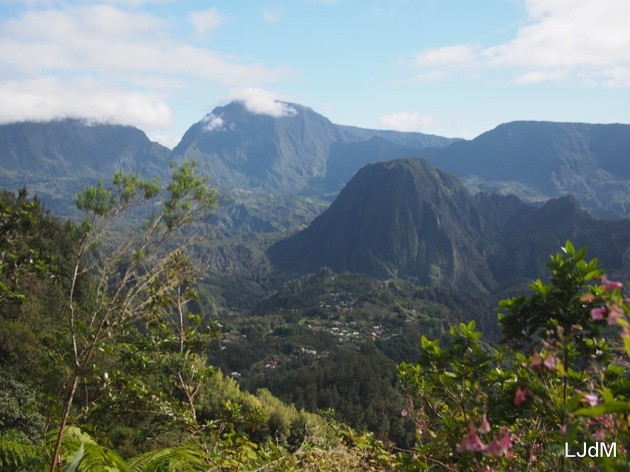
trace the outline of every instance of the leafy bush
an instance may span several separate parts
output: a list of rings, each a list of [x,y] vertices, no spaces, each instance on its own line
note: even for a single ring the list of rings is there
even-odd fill
[[[502,301],[500,320],[506,340],[499,350],[492,350],[481,343],[481,334],[472,322],[452,327],[450,346],[442,347],[439,342],[421,338],[422,352],[418,364],[403,363],[399,367],[399,376],[406,388],[409,406],[402,414],[413,416],[417,426],[417,445],[411,453],[400,458],[406,466],[421,469],[472,470],[522,470],[533,468],[540,470],[590,470],[593,466],[605,470],[624,470],[630,465],[624,448],[629,444],[630,382],[627,371],[630,346],[629,304],[622,294],[622,283],[607,280],[596,260],[586,261],[586,249],[577,250],[568,241],[561,252],[552,256],[547,266],[551,271],[549,282],[535,281],[531,286],[532,294]],[[609,448],[616,444],[617,457],[582,458],[566,452],[604,442]]]

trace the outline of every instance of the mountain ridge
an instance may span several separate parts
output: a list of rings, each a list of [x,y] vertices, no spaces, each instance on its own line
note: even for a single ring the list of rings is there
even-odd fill
[[[295,193],[307,190],[313,180],[324,180],[332,146],[364,141],[376,136],[387,137],[391,140],[410,143],[423,147],[450,144],[452,139],[418,133],[405,133],[392,131],[372,130],[334,124],[329,119],[307,107],[293,103],[281,102],[287,109],[293,111],[277,117],[250,111],[243,102],[234,101],[223,107],[217,107],[187,131],[180,142],[173,150],[173,156],[177,159],[196,156],[207,165],[210,172],[228,187],[245,187],[267,191],[277,191]]]
[[[579,245],[591,244],[595,257],[603,253],[610,270],[629,271],[626,260],[630,258],[630,219],[611,222],[595,219],[581,209],[576,199],[569,196],[549,201],[541,208],[532,207],[511,196],[505,197],[481,193],[472,197],[457,177],[437,169],[423,159],[400,159],[368,165],[361,169],[344,188],[328,209],[318,217],[305,229],[271,247],[268,253],[275,267],[280,271],[302,274],[329,267],[338,273],[345,270],[360,272],[381,279],[401,277],[426,286],[446,286],[467,290],[491,292],[506,284],[539,276],[544,267],[545,257],[569,238]]]
[[[196,158],[222,190],[229,193],[234,189],[261,193],[313,197],[327,199],[337,194],[356,172],[366,164],[404,157],[423,157],[436,166],[460,177],[471,192],[513,194],[530,203],[542,204],[551,198],[572,194],[591,214],[610,219],[630,216],[630,125],[617,124],[562,123],[542,121],[517,121],[503,124],[471,140],[453,139],[419,133],[368,129],[336,124],[308,107],[288,102],[278,102],[277,116],[251,111],[244,102],[234,101],[215,109],[190,127],[172,151],[149,140],[144,132],[133,127],[73,119],[0,125],[0,182],[8,189],[26,185],[46,197],[69,202],[72,194],[85,183],[109,177],[116,167],[150,176],[167,174],[169,159]]]
[[[108,123],[92,123],[86,120],[74,119],[61,119],[52,121],[40,122],[29,121],[0,125],[0,149],[2,153],[0,169],[4,176],[19,175],[71,178],[103,178],[111,176],[114,169],[119,168],[144,174],[164,174],[170,152],[167,148],[149,140],[144,132],[135,127]]]
[[[534,121],[517,121],[503,124],[468,141],[458,141],[444,148],[425,149],[423,156],[435,165],[464,179],[468,187],[475,191],[479,190],[494,191],[504,194],[510,191],[529,201],[539,201],[570,194],[575,195],[579,202],[591,212],[604,217],[630,216],[630,125]],[[520,184],[522,188],[510,187],[509,182]]]

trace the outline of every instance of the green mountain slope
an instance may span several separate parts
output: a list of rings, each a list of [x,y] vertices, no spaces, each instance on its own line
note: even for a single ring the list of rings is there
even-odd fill
[[[97,180],[110,178],[116,168],[147,176],[163,176],[168,173],[169,149],[149,140],[145,133],[136,128],[120,125],[91,123],[81,120],[66,119],[48,122],[25,122],[0,125],[0,187],[15,190],[26,186],[32,194],[36,194],[43,200],[48,208],[58,213],[67,214],[72,212],[72,196],[86,184]]]
[[[366,166],[348,183],[331,206],[306,229],[272,246],[268,253],[278,270],[304,274],[326,266],[336,271],[348,270],[365,273],[378,278],[404,277],[422,285],[455,287],[460,289],[492,291],[503,285],[527,278],[539,276],[551,246],[556,248],[567,239],[591,246],[593,255],[605,257],[611,271],[628,272],[627,260],[630,253],[630,220],[612,221],[595,220],[580,208],[572,197],[549,201],[542,209],[528,206],[513,197],[481,194],[472,197],[457,178],[436,169],[427,162],[420,159],[403,159]]]
[[[66,119],[49,122],[26,122],[10,124],[0,126],[0,168],[3,178],[109,178],[115,169],[119,168],[147,175],[160,175],[166,173],[169,153],[169,149],[150,141],[144,133],[138,129],[128,126],[104,124],[92,124],[80,120]]]
[[[466,179],[467,184],[473,189],[515,194],[531,201],[540,201],[572,193],[588,211],[603,217],[630,216],[630,125],[538,122],[523,122],[503,124],[470,141],[459,141],[443,149],[432,149],[425,152],[423,156],[440,168]]]
[[[380,278],[409,277],[424,285],[451,285],[463,288],[481,288],[494,286],[490,271],[480,255],[489,244],[480,238],[473,221],[480,219],[473,200],[458,179],[436,169],[425,161],[407,159],[369,165],[360,170],[342,191],[332,205],[305,230],[271,248],[270,255],[278,267],[295,269],[299,272],[309,272],[326,265],[337,271],[347,270],[361,272]],[[470,271],[470,267],[477,267],[476,271]]]
[[[413,133],[371,130],[336,125],[326,118],[307,107],[291,103],[283,103],[286,113],[280,117],[251,112],[242,102],[233,102],[225,106],[216,108],[188,130],[172,153],[177,159],[185,157],[198,157],[205,163],[216,180],[226,188],[238,188],[259,189],[272,192],[292,193],[307,190],[312,180],[320,180],[330,176],[327,170],[332,148],[336,145],[364,141],[376,136],[411,147],[443,146],[452,143],[452,139]],[[365,162],[349,170],[348,178]],[[334,190],[339,191],[340,184],[336,183]],[[332,180],[339,180],[333,175]]]

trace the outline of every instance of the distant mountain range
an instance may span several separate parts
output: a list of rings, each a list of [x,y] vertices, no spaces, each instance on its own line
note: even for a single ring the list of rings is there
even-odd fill
[[[630,217],[630,125],[602,125],[538,122],[515,122],[502,125],[472,140],[453,139],[419,133],[373,130],[335,124],[309,108],[291,103],[283,103],[287,113],[277,117],[251,112],[241,101],[216,108],[188,130],[173,151],[150,141],[142,131],[128,126],[97,124],[71,119],[40,123],[25,122],[0,126],[0,184],[8,188],[25,185],[49,199],[67,199],[83,181],[110,177],[116,167],[150,176],[167,174],[167,161],[195,157],[210,172],[216,185],[226,192],[236,189],[282,195],[334,196],[364,165],[403,157],[423,157],[439,168],[459,176],[472,193],[482,191],[516,195],[528,202],[542,204],[551,198],[571,194],[592,214],[607,218]]]
[[[242,102],[232,102],[226,106],[216,108],[188,130],[173,151],[173,156],[177,159],[192,157],[198,158],[205,163],[216,181],[227,188],[251,188],[276,193],[296,193],[308,190],[311,185],[319,185],[325,189],[336,191],[365,163],[399,156],[390,153],[384,155],[378,144],[365,146],[363,160],[350,166],[340,184],[332,185],[340,180],[338,175],[331,175],[328,171],[329,160],[345,154],[344,150],[349,145],[352,153],[352,144],[368,141],[376,137],[398,146],[400,152],[407,152],[402,146],[419,149],[449,145],[456,140],[426,134],[364,129],[333,124],[330,120],[306,107],[291,103],[284,104],[291,113],[278,117],[250,112]]]
[[[599,256],[610,271],[630,272],[630,220],[610,221],[596,220],[580,208],[573,196],[549,201],[541,208],[528,206],[516,198],[482,193],[475,196],[470,195],[458,178],[437,169],[423,159],[401,159],[366,166],[355,175],[328,209],[301,232],[272,246],[269,252],[272,261],[280,271],[303,275],[327,266],[338,272],[344,271],[359,272],[381,279],[396,277],[409,279],[421,285],[444,286],[477,291],[494,291],[504,285],[540,276],[549,254],[557,251],[567,238],[579,245],[590,244],[591,256]]]
[[[574,195],[583,206],[595,214],[606,217],[630,216],[630,125],[538,122],[513,122],[501,125],[470,141],[459,141],[445,148],[426,150],[421,154],[441,169],[455,174],[465,179],[465,183],[473,190],[495,191],[504,194],[514,194],[528,201],[545,201],[550,198],[569,194]]]
[[[169,149],[149,140],[145,133],[135,127],[107,124],[94,124],[83,120],[65,119],[47,122],[24,122],[0,125],[0,187],[13,190],[24,187],[41,198],[49,209],[62,214],[69,214],[73,212],[72,196],[88,183],[110,178],[116,168],[149,176],[166,176],[171,153]]]
[[[110,177],[115,169],[119,168],[129,171],[159,175],[166,173],[170,153],[169,149],[149,140],[145,133],[134,127],[108,124],[91,124],[85,120],[66,119],[48,122],[24,122],[4,125],[0,126],[0,175],[1,179],[66,178],[103,178]]]

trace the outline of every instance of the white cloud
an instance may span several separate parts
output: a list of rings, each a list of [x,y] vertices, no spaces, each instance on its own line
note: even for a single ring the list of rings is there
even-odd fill
[[[279,21],[283,13],[283,9],[279,7],[275,8],[264,8],[261,13],[262,18],[269,23],[275,23]]]
[[[516,80],[517,83],[526,84],[532,84],[550,81],[561,81],[567,78],[567,73],[563,71],[559,70],[534,70],[525,73],[517,77]]]
[[[630,87],[630,65],[626,65],[628,66],[623,66],[608,68],[603,71],[602,74],[605,78],[603,82],[605,86],[612,87]]]
[[[277,96],[271,92],[259,88],[251,87],[233,89],[230,93],[230,97],[234,100],[243,102],[247,109],[253,113],[270,115],[275,117],[290,116],[297,114],[296,110],[285,103],[278,101]]]
[[[400,112],[382,116],[379,120],[378,125],[382,128],[400,131],[419,131],[433,124],[433,118],[429,116],[422,116],[418,113],[414,112]]]
[[[88,78],[66,79],[49,77],[25,81],[0,83],[0,122],[5,123],[29,120],[51,120],[64,117],[87,118],[101,122],[114,122],[142,127],[159,128],[170,126],[172,122],[172,112],[164,102],[145,93],[134,92],[114,87],[108,84]]]
[[[596,2],[589,0],[527,0],[526,6],[531,23],[520,29],[516,38],[508,43],[487,49],[484,53],[492,64],[521,67],[554,68],[592,67],[597,68],[630,61],[630,29],[627,22],[630,17],[630,3],[626,0],[600,0]]]
[[[217,7],[213,7],[209,9],[200,11],[192,11],[188,13],[189,20],[193,26],[198,36],[203,37],[216,30],[225,20],[225,16],[219,12]]]
[[[463,44],[423,50],[415,55],[411,62],[412,67],[423,71],[412,79],[417,82],[442,79],[453,75],[455,71],[473,68],[477,70],[506,69],[513,72],[517,83],[528,84],[550,81],[561,81],[572,80],[591,85],[630,86],[630,29],[627,22],[630,17],[630,2],[622,0],[524,0],[528,18],[528,24],[520,28],[515,38],[508,42],[481,49],[477,47]]]
[[[412,67],[422,71],[412,77],[412,82],[436,82],[449,78],[457,72],[475,70],[480,66],[478,48],[461,44],[457,45],[426,49],[416,54],[412,61]]]
[[[224,129],[224,121],[221,116],[217,116],[211,113],[204,117],[202,121],[206,123],[204,129],[208,131],[220,131]]]
[[[174,136],[170,135],[156,134],[151,134],[148,136],[151,141],[157,142],[162,145],[172,150],[181,141],[181,137]]]
[[[248,85],[258,86],[283,80],[293,72],[286,67],[269,67],[257,62],[247,62],[219,51],[187,44],[174,38],[171,33],[177,25],[141,10],[126,10],[110,4],[93,4],[86,2],[71,6],[65,5],[44,9],[27,11],[20,16],[0,19],[0,92],[3,98],[0,113],[2,120],[47,119],[52,117],[85,115],[140,126],[162,126],[171,121],[171,111],[163,100],[176,92],[202,85],[217,83],[234,87]],[[197,17],[199,31],[209,31],[220,14],[212,9]],[[34,84],[44,84],[39,90]]]
[[[414,68],[430,68],[434,67],[455,68],[459,68],[468,67],[476,63],[476,52],[473,47],[466,45],[456,45],[437,48],[427,49],[415,55],[413,62]]]
[[[226,56],[219,52],[178,42],[169,37],[167,26],[154,16],[145,13],[123,11],[111,6],[98,5],[60,10],[48,10],[28,13],[20,19],[9,21],[0,27],[0,64],[25,72],[35,73],[43,70],[61,72],[94,72],[121,80],[135,79],[137,85],[144,85],[142,77],[153,80],[155,76],[174,76],[182,74],[226,84],[265,83],[274,82],[286,76],[289,70],[281,68],[268,68],[259,63],[243,64],[237,59]]]

